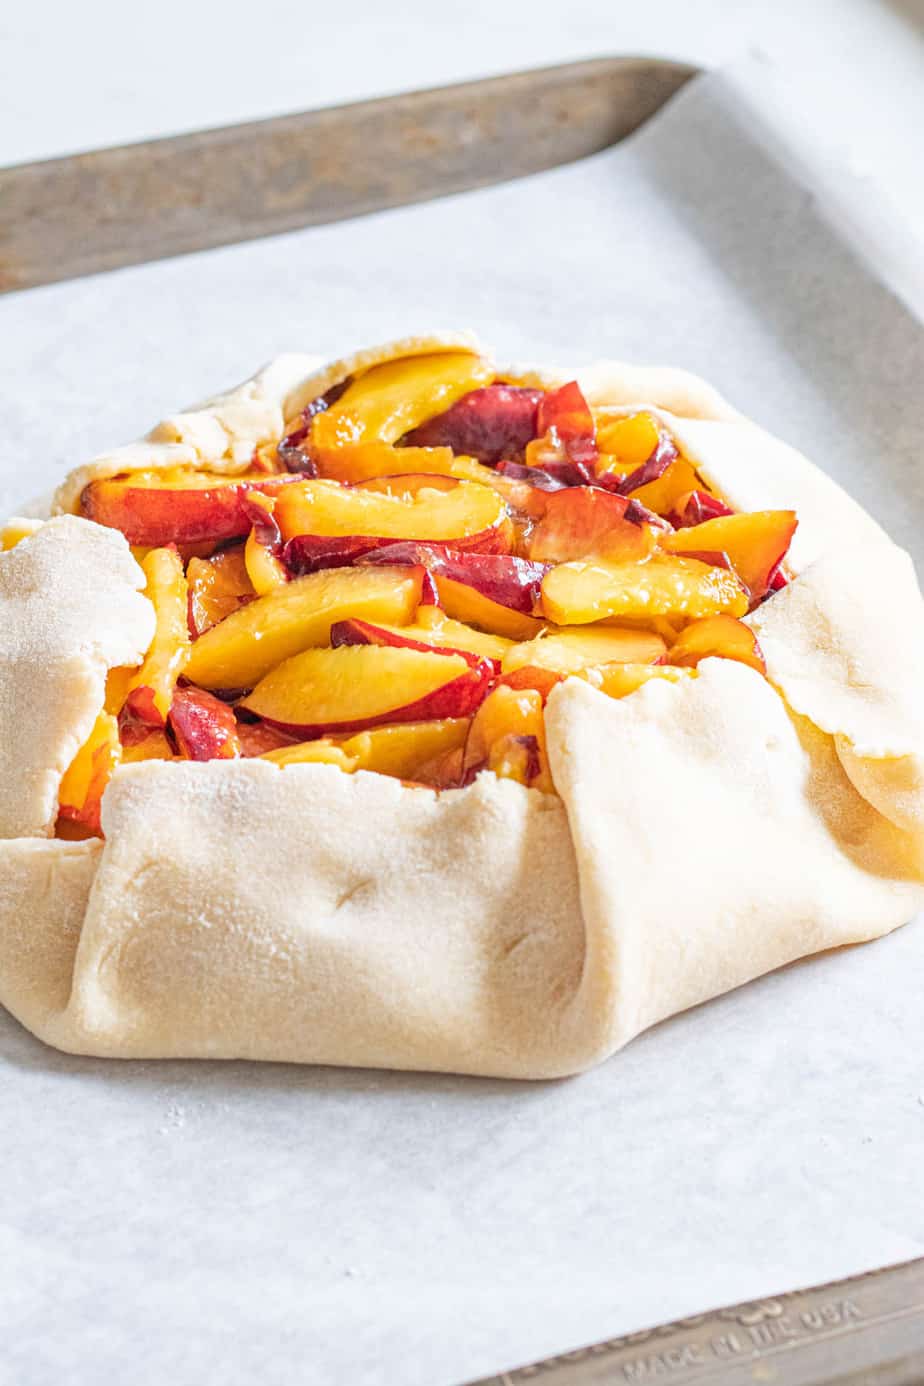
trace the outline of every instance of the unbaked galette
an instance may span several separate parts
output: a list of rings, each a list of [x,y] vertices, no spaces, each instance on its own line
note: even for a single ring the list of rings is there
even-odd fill
[[[325,366],[311,357],[283,356],[236,390],[162,422],[142,441],[103,455],[66,478],[46,519],[10,521],[0,535],[0,767],[0,1000],[41,1038],[68,1051],[105,1055],[244,1057],[540,1077],[569,1074],[603,1058],[651,1023],[809,952],[883,935],[924,905],[924,610],[910,561],[832,481],[688,374],[605,363],[576,373],[498,366],[466,335],[405,340]]]

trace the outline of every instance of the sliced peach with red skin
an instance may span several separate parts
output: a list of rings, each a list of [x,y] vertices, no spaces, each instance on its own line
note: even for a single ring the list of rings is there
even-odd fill
[[[483,769],[490,769],[500,777],[516,779],[528,787],[554,792],[546,754],[542,695],[532,688],[515,689],[500,683],[485,698],[474,718],[467,738],[463,761],[463,776],[468,779]]]
[[[797,516],[793,510],[741,513],[717,517],[661,537],[660,548],[673,553],[682,553],[694,550],[722,550],[727,554],[738,576],[748,589],[753,603],[761,600],[765,595],[776,571],[786,555],[797,526]]]
[[[561,448],[567,461],[579,467],[593,468],[598,458],[595,423],[592,413],[577,382],[570,381],[556,390],[547,393],[540,399],[537,417],[537,434]]]
[[[297,578],[237,610],[200,637],[192,647],[185,673],[190,681],[210,689],[250,689],[276,665],[307,648],[328,645],[332,624],[353,617],[397,626],[412,622],[421,598],[424,573],[422,567],[370,566],[330,569]]]
[[[532,615],[541,595],[541,583],[548,566],[515,556],[454,551],[424,544],[400,544],[366,555],[360,562],[367,564],[403,562],[424,564],[436,583],[441,607],[453,619],[511,640],[529,640],[542,629],[542,621]]]
[[[362,644],[331,649],[310,649],[288,660],[268,674],[241,703],[242,708],[271,723],[308,738],[357,731],[385,723],[464,717],[472,714],[482,700],[493,675],[492,666],[484,660],[472,667],[460,655]]]
[[[155,634],[145,659],[130,681],[124,707],[125,713],[148,726],[162,727],[167,720],[178,678],[183,673],[190,650],[188,622],[188,589],[181,559],[174,546],[152,549],[141,564],[146,580],[145,593],[155,610]]]
[[[358,619],[350,619],[336,624],[331,628],[330,641],[332,648],[354,645],[376,645],[394,648],[406,648],[460,656],[473,668],[481,662],[481,657],[464,649],[425,641],[408,635],[406,630],[384,628]],[[491,660],[493,673],[499,672],[496,661]]]
[[[538,389],[495,383],[465,394],[448,409],[408,434],[406,441],[410,446],[431,448],[440,447],[473,457],[483,464],[492,465],[505,458],[521,458],[527,444],[537,435],[537,414],[545,392]]]
[[[244,547],[244,559],[247,572],[257,595],[264,595],[288,581],[290,574],[281,559],[284,545],[282,535],[274,516],[275,498],[255,494],[247,499],[246,507],[253,524]]]
[[[747,664],[762,674],[766,675],[766,665],[755,634],[747,625],[731,616],[722,614],[695,621],[684,629],[665,656],[665,662],[675,666],[696,667],[702,659],[710,657],[723,657]]]
[[[486,594],[490,588],[478,586],[480,574],[468,570],[461,574],[439,573],[435,575],[441,605],[448,615],[457,620],[511,640],[531,639],[543,628],[543,620],[516,610],[505,602],[498,601]],[[500,593],[501,589],[495,587],[494,592]]]
[[[444,411],[465,394],[490,381],[492,370],[478,355],[456,351],[395,359],[371,368],[355,378],[335,402],[312,419],[308,442],[309,454],[323,469],[340,449],[366,443],[393,443],[426,420]]]
[[[506,675],[525,667],[542,668],[564,676],[593,665],[621,662],[642,664],[655,663],[665,655],[667,644],[657,633],[641,629],[626,629],[615,626],[579,626],[575,628],[561,627],[530,641],[514,645],[503,655],[502,672]]]
[[[177,469],[170,471],[141,471],[89,483],[81,497],[81,514],[97,523],[120,530],[132,545],[163,546],[171,542],[181,545],[221,542],[246,535],[251,525],[244,502],[251,492],[274,494],[297,479],[287,475],[268,476],[262,472],[225,476],[189,469]]]
[[[562,562],[589,557],[598,557],[611,560],[638,560],[648,556],[654,548],[654,534],[649,526],[635,522],[625,516],[630,502],[624,497],[594,487],[580,486],[554,492],[545,497],[544,513],[532,531],[528,543],[528,556],[535,561]]]
[[[542,584],[542,608],[549,619],[561,625],[584,624],[608,618],[637,619],[664,617],[683,617],[688,620],[724,612],[739,616],[748,610],[748,595],[733,572],[692,559],[669,555],[656,555],[643,563],[574,562],[558,565],[547,573]]]
[[[323,480],[302,482],[290,487],[275,508],[275,516],[287,544],[284,561],[295,571],[306,571],[315,562],[334,552],[342,563],[390,543],[407,540],[446,544],[458,549],[500,553],[510,552],[513,534],[503,499],[492,489],[452,478],[424,479],[412,492],[405,482],[398,494],[365,486],[346,487]]]
[[[402,629],[406,635],[430,646],[448,647],[471,653],[498,663],[513,643],[506,638],[476,629],[448,617],[438,605],[423,605],[418,609],[414,624]],[[399,628],[383,627],[390,630]]]
[[[237,722],[232,708],[205,690],[193,687],[180,687],[175,692],[169,721],[180,755],[185,759],[196,761],[238,758],[241,754]]]
[[[257,595],[247,569],[243,545],[237,545],[220,551],[206,559],[194,557],[189,560],[186,571],[188,591],[188,628],[194,640]]]
[[[709,519],[731,515],[735,513],[724,501],[701,489],[695,489],[679,497],[669,518],[676,528],[691,527],[700,524]]]
[[[112,774],[122,757],[117,718],[111,713],[104,711],[99,714],[89,736],[77,753],[61,780],[59,791],[59,814],[65,819],[81,825],[92,834],[100,833],[100,814],[102,798]]]

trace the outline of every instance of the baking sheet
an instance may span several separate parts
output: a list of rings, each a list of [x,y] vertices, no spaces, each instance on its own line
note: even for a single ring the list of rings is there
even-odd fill
[[[924,928],[919,922],[880,943],[800,964],[660,1026],[601,1068],[574,1081],[525,1085],[444,1077],[232,1064],[101,1062],[56,1055],[0,1014],[0,1381],[25,1386],[117,1380],[267,1385],[438,1386],[708,1307],[924,1253]],[[473,325],[507,359],[585,362],[603,354],[700,370],[742,408],[827,466],[924,562],[923,335],[894,270],[902,254],[856,228],[801,147],[739,76],[702,78],[630,143],[580,164],[487,192],[21,295],[0,301],[4,410],[0,510],[46,488],[65,466],[135,434],[181,402],[228,384],[280,349],[331,352],[433,326]]]

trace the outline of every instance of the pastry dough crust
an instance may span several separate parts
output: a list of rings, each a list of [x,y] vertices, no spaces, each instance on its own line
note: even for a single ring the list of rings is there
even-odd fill
[[[924,681],[924,609],[910,562],[866,513],[798,453],[743,419],[706,384],[683,373],[606,362],[578,374],[595,407],[659,411],[701,474],[739,509],[796,508],[801,519],[790,567],[796,580],[750,617],[767,659],[769,682],[741,664],[707,659],[692,680],[651,683],[618,702],[573,679],[553,690],[547,709],[548,758],[560,800],[484,774],[467,789],[440,794],[322,765],[276,766],[268,762],[146,763],[119,768],[103,800],[104,842],[50,842],[59,778],[101,707],[106,669],[140,659],[153,628],[139,573],[121,536],[64,513],[0,558],[0,754],[8,792],[0,810],[0,1000],[41,1038],[71,1052],[130,1057],[215,1056],[427,1069],[532,1078],[571,1074],[605,1057],[648,1025],[805,954],[887,933],[924,905],[924,728],[915,695]],[[282,357],[235,391],[163,422],[141,442],[105,455],[70,476],[55,496],[58,512],[73,512],[89,479],[135,469],[191,464],[234,474],[316,394],[384,359],[422,351],[478,349],[472,337],[448,335],[400,342],[323,367],[311,357]],[[572,373],[516,367],[501,373],[514,383],[562,384]]]

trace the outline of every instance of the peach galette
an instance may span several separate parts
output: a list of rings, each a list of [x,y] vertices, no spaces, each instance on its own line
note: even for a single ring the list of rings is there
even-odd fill
[[[921,601],[908,560],[836,486],[792,450],[750,425],[692,376],[604,364],[576,374],[499,368],[467,337],[403,341],[323,368],[309,358],[280,358],[251,382],[70,474],[46,523],[12,521],[1,534],[0,591],[7,645],[0,675],[0,753],[11,789],[0,821],[9,883],[0,906],[0,997],[38,1033],[64,1048],[118,1054],[232,1054],[541,1076],[585,1067],[655,1020],[806,952],[887,931],[922,902],[924,740],[918,708],[924,651]],[[36,879],[55,871],[56,888],[30,944],[22,917]]]
[[[513,384],[479,353],[437,351],[389,359],[347,376],[300,407],[279,438],[258,443],[244,470],[230,475],[192,466],[130,469],[91,480],[79,491],[78,514],[122,533],[134,549],[156,617],[155,636],[140,667],[112,671],[103,710],[60,784],[60,831],[99,831],[101,798],[116,764],[150,758],[204,760],[262,756],[282,765],[323,761],[350,773],[362,769],[441,789],[461,787],[483,770],[552,793],[542,709],[554,685],[575,676],[613,697],[624,696],[652,678],[690,678],[708,656],[737,660],[766,672],[755,631],[742,620],[786,585],[784,562],[798,522],[795,509],[737,512],[709,487],[663,417],[650,409],[592,409],[575,379],[548,389]]]

